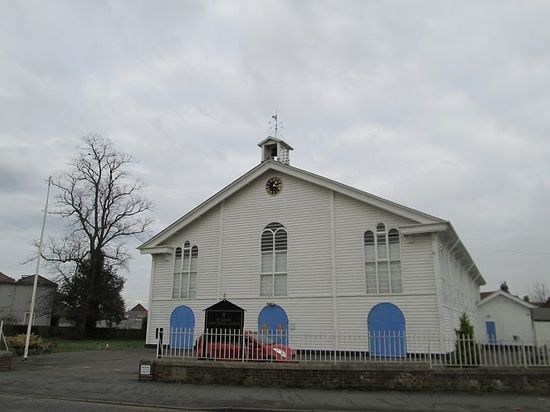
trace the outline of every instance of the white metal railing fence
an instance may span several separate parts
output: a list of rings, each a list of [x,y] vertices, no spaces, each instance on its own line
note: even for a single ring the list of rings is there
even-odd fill
[[[259,334],[250,331],[228,330],[208,330],[204,334],[191,329],[176,328],[166,333],[161,332],[157,334],[157,356],[223,360],[280,362],[278,361],[307,362],[378,362],[423,363],[433,367],[441,366],[448,367],[550,367],[550,342],[536,344],[529,341],[496,341],[489,344],[479,343],[467,336],[442,338],[393,332],[379,332],[362,335],[296,334],[273,333]]]

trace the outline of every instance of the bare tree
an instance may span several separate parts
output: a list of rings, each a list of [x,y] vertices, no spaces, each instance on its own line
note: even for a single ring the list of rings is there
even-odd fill
[[[541,304],[545,307],[550,307],[550,290],[545,283],[540,281],[536,281],[530,289],[529,291],[530,301],[536,304]]]
[[[141,191],[143,185],[140,180],[132,179],[128,169],[133,160],[129,155],[115,150],[111,141],[93,133],[82,138],[83,145],[78,155],[70,162],[66,171],[53,180],[52,184],[58,191],[56,206],[52,213],[60,216],[68,221],[68,233],[60,239],[50,239],[45,259],[55,266],[60,276],[61,290],[72,281],[72,287],[76,276],[80,279],[77,283],[82,286],[76,298],[79,304],[75,308],[74,319],[79,329],[89,335],[95,328],[95,324],[102,312],[100,308],[108,306],[97,294],[109,296],[113,294],[98,292],[99,285],[120,285],[121,278],[106,281],[105,276],[116,276],[116,268],[126,267],[128,256],[125,244],[129,238],[145,233],[152,220],[146,215],[152,206],[151,202],[142,196]]]

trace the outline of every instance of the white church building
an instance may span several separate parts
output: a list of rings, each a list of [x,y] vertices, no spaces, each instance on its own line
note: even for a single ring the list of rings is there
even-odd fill
[[[183,216],[139,247],[140,252],[152,256],[147,344],[156,344],[156,328],[193,328],[198,335],[204,330],[204,310],[224,298],[245,310],[244,328],[261,331],[269,330],[289,336],[291,346],[293,335],[329,335],[342,338],[339,346],[345,346],[345,336],[366,336],[370,333],[383,332],[452,339],[461,313],[466,312],[475,324],[480,287],[485,281],[450,222],[295,167],[290,164],[291,146],[281,139],[269,137],[260,143],[261,163]]]

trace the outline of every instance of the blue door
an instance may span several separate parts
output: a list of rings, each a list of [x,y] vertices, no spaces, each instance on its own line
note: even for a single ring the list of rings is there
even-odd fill
[[[489,344],[495,344],[496,342],[496,328],[495,321],[486,321],[486,330],[488,338]]]
[[[389,303],[380,303],[373,307],[369,313],[368,318],[369,351],[371,356],[390,357],[406,357],[406,351],[405,319],[403,313],[396,305]]]
[[[258,320],[258,333],[269,336],[279,344],[288,345],[288,318],[284,309],[277,305],[267,305],[260,312]]]
[[[177,349],[191,349],[193,346],[194,340],[193,336],[195,320],[193,312],[188,306],[178,306],[172,313],[170,319],[170,347]]]

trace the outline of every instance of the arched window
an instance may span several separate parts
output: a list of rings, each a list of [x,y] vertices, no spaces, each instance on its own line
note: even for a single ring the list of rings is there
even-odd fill
[[[271,223],[265,227],[261,235],[261,262],[260,285],[260,296],[287,296],[287,233],[283,225],[279,223]]]
[[[364,235],[365,263],[366,287],[368,294],[392,293],[402,293],[401,261],[400,244],[400,236],[398,230],[393,228],[386,232],[386,227],[383,223],[379,223],[376,227],[376,235],[372,230],[367,230]]]
[[[173,292],[173,298],[195,298],[197,293],[197,279],[198,257],[198,247],[196,246],[191,247],[190,241],[186,241],[184,244],[183,253],[180,247],[176,248],[175,254],[174,269]]]

